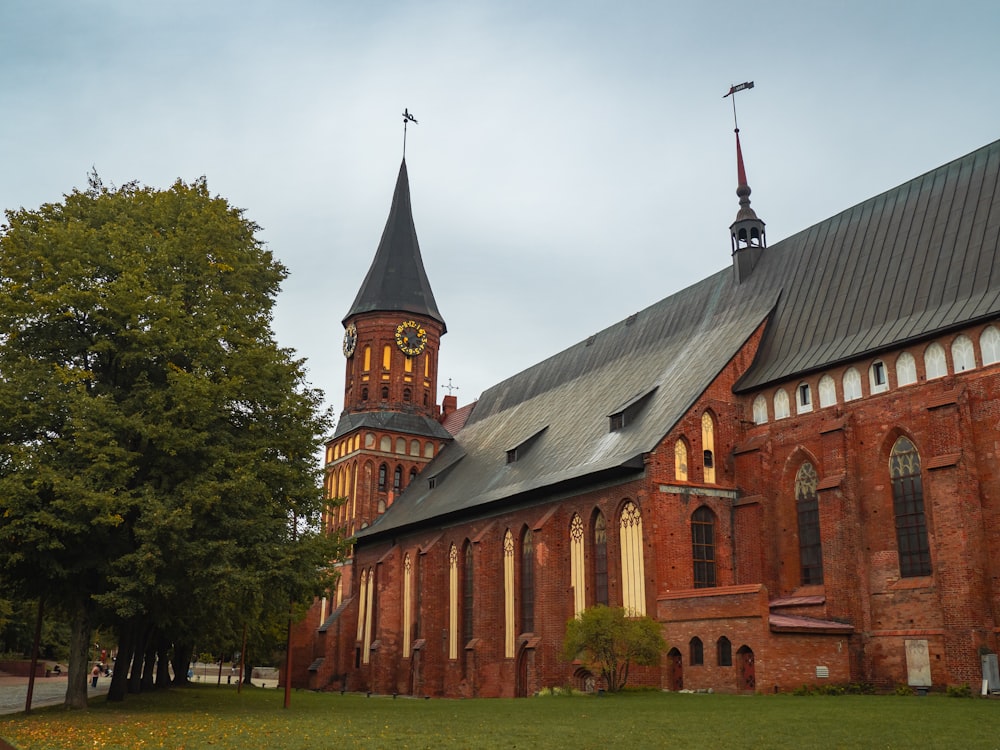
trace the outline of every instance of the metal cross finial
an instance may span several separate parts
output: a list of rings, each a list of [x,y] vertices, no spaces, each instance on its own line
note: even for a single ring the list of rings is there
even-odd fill
[[[403,155],[404,160],[405,159],[406,139],[407,127],[410,122],[414,124],[419,124],[415,117],[408,112],[408,108],[404,108],[404,112],[402,114],[404,125]]]
[[[732,85],[730,89],[723,97],[723,99],[738,92],[741,91],[754,88],[754,81],[750,81],[739,84]],[[733,98],[734,128],[736,132],[739,132],[736,114],[736,103],[735,96]]]
[[[444,388],[448,390],[448,395],[452,395],[453,390],[459,390],[460,388],[452,383],[452,379],[450,377],[447,384],[440,387]]]

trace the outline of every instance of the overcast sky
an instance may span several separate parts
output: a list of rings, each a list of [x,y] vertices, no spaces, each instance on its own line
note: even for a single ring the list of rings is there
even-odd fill
[[[308,360],[309,378],[339,414],[343,401],[342,318],[353,300],[379,243],[402,153],[402,110],[407,107],[420,122],[409,129],[407,153],[414,217],[426,269],[447,328],[440,356],[440,381],[457,385],[460,404],[473,400],[486,388],[731,263],[728,230],[737,208],[732,100],[721,98],[731,84],[753,79],[757,87],[737,96],[739,124],[754,208],[766,223],[769,244],[1000,137],[997,48],[1000,4],[992,1],[684,2],[627,0],[382,2],[299,0],[0,0],[0,208],[35,207],[82,186],[93,165],[107,185],[135,180],[159,188],[205,175],[211,191],[228,199],[264,228],[260,236],[291,272],[279,299],[275,325],[278,341]]]

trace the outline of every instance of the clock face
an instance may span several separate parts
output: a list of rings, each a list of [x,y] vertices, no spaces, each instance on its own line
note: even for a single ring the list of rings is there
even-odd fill
[[[343,352],[346,358],[350,358],[353,354],[355,350],[357,342],[357,330],[355,324],[353,322],[347,326],[343,341]]]
[[[415,356],[422,352],[426,345],[427,341],[427,334],[426,330],[414,321],[410,320],[399,324],[396,328],[395,333],[395,339],[398,346],[402,352],[408,356]]]

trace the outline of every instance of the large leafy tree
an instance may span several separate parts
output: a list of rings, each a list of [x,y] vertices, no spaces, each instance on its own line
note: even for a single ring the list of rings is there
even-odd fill
[[[276,344],[271,327],[273,304],[286,270],[256,236],[258,227],[224,199],[211,196],[204,178],[160,191],[132,184],[109,190],[92,174],[89,187],[34,210],[7,211],[0,238],[0,567],[21,596],[41,598],[64,611],[72,624],[67,706],[85,707],[89,632],[98,623],[118,628],[121,650],[110,697],[165,681],[168,648],[184,659],[197,639],[231,638],[242,626],[310,595],[324,585],[317,571],[339,551],[338,542],[315,530],[322,505],[315,451],[330,424],[319,394],[305,383],[303,363]],[[131,658],[131,682],[124,682]]]
[[[617,692],[626,685],[631,664],[647,666],[657,664],[666,645],[657,622],[648,616],[630,617],[624,608],[599,605],[583,611],[579,617],[568,621],[563,646],[563,657],[569,661],[578,659],[600,672],[606,683],[608,692]]]

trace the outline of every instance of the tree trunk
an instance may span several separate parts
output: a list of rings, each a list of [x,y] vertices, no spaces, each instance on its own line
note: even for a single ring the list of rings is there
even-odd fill
[[[137,623],[136,628],[136,638],[130,672],[128,682],[128,693],[135,694],[141,692],[142,684],[142,668],[150,627],[141,623]]]
[[[70,636],[70,647],[67,688],[64,703],[64,707],[72,709],[86,709],[88,698],[88,679],[91,665],[89,659],[90,641],[91,631],[89,613],[83,600],[77,600],[72,607],[72,620]]]
[[[118,657],[107,697],[109,701],[123,701],[127,692],[129,665],[132,659],[135,646],[135,637],[136,625],[133,621],[129,621],[119,628],[119,644]]]
[[[154,671],[156,667],[156,659],[158,640],[158,629],[152,626],[146,638],[146,647],[144,653],[144,662],[141,676],[140,691],[152,691],[154,687]]]
[[[189,643],[175,643],[174,647],[173,668],[174,673],[173,682],[175,686],[184,686],[189,683],[187,675],[193,653],[193,645]]]
[[[166,636],[160,633],[157,639],[157,667],[155,685],[156,689],[164,689],[170,686],[169,664],[168,657],[170,642]]]

